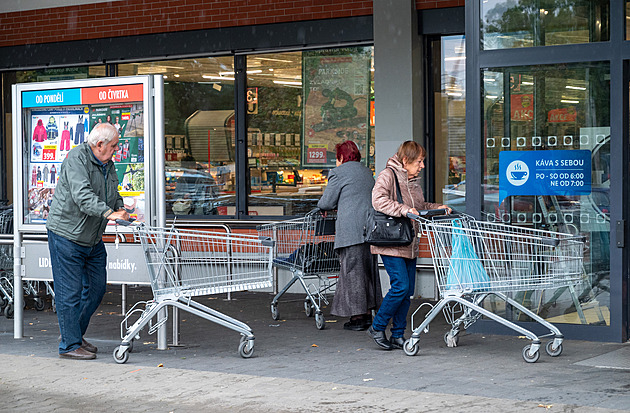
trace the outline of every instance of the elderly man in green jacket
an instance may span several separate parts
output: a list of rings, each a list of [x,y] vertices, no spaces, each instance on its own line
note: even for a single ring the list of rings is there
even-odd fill
[[[71,150],[62,164],[60,175],[54,194],[47,224],[49,248],[52,264],[57,314],[61,336],[59,347],[59,357],[84,360],[96,358],[97,348],[83,339],[92,315],[99,306],[106,289],[106,274],[107,256],[102,237],[108,221],[119,219],[129,220],[129,216],[123,206],[123,201],[118,192],[118,179],[112,159],[113,154],[118,150],[119,134],[113,125],[104,123],[96,126],[89,135],[87,141]]]

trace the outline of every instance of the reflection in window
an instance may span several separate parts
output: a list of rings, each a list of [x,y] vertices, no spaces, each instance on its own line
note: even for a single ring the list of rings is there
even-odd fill
[[[550,0],[531,1],[527,0],[479,0],[481,8],[481,42],[483,50],[496,49],[585,43],[606,41],[610,40],[609,25],[610,9],[609,0],[568,0],[564,1]]]
[[[193,215],[197,216],[234,215],[235,205],[234,80],[233,57],[218,57],[126,64],[119,65],[119,76],[154,74],[162,74],[164,78],[165,109],[166,211],[167,215]]]
[[[335,144],[352,139],[359,147],[363,159],[372,163],[374,158],[371,115],[373,111],[372,84],[372,47],[354,47],[300,52],[254,55],[247,58],[247,106],[249,183],[248,211],[250,215],[302,215],[315,207],[326,185],[328,171],[335,166]]]
[[[447,204],[458,211],[465,212],[466,188],[465,182],[466,172],[465,121],[465,68],[466,64],[465,55],[465,43],[464,36],[447,36],[432,42],[433,84],[436,89],[434,92],[435,154],[434,166],[438,191],[435,202]]]
[[[585,282],[574,289],[565,288],[526,292],[515,294],[517,300],[552,322],[608,325],[610,321],[610,277],[609,254],[610,209],[609,205],[610,174],[610,71],[608,63],[587,63],[574,65],[497,68],[483,71],[483,143],[484,153],[483,211],[485,219],[517,225],[585,236],[587,248],[584,258]],[[587,195],[573,194],[568,190],[563,196],[548,194],[509,196],[500,200],[500,174],[507,172],[499,170],[499,156],[502,151],[549,151],[553,150],[588,150],[591,156],[591,193]],[[513,314],[515,319],[522,319],[522,315]]]

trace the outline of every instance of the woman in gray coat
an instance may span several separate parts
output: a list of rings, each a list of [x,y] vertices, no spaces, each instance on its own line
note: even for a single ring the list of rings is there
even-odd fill
[[[336,145],[336,167],[329,172],[327,186],[317,206],[323,210],[337,209],[335,248],[339,254],[341,267],[331,310],[332,315],[351,318],[344,325],[344,329],[358,331],[366,330],[372,323],[371,310],[377,310],[382,300],[382,295],[377,265],[377,256],[371,254],[369,245],[364,242],[364,228],[371,203],[371,196],[374,180],[372,171],[360,163],[361,156],[357,147],[351,140]]]

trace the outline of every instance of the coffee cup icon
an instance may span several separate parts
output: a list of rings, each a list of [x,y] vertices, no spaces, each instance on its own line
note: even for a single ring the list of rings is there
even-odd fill
[[[526,171],[511,171],[510,173],[513,179],[519,181],[523,179],[524,179],[528,172]]]

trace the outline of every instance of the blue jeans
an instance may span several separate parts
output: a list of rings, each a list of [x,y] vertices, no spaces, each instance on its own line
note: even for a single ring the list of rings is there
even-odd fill
[[[382,262],[390,278],[391,287],[383,300],[378,312],[373,321],[373,329],[377,331],[385,331],[390,319],[392,320],[391,337],[403,337],[407,322],[407,316],[410,305],[410,298],[413,294],[415,289],[416,263],[416,259],[410,259],[385,255],[381,255]]]
[[[56,308],[61,336],[59,347],[60,354],[75,350],[80,347],[91,317],[100,304],[105,293],[107,276],[106,270],[107,258],[105,246],[102,241],[92,247],[84,247],[73,242],[48,230],[48,241],[53,273]]]

